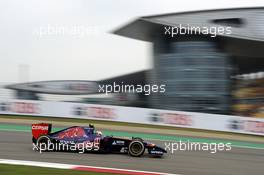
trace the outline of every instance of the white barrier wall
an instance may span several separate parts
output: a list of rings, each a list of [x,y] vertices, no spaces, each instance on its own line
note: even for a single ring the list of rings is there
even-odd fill
[[[127,107],[104,105],[97,105],[77,103],[60,102],[42,101],[16,100],[12,101],[4,101],[0,102],[0,114],[24,115],[41,116],[47,116],[69,118],[91,119],[98,120],[120,121],[121,122],[138,123],[158,125],[175,126],[175,127],[192,128],[210,130],[240,133],[264,136],[264,119],[224,115],[209,114],[203,113],[198,113],[175,111],[141,108]]]

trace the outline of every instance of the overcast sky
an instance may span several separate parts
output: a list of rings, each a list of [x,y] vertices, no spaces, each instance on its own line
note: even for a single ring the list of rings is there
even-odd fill
[[[0,82],[40,81],[45,80],[65,80],[69,79],[84,80],[97,80],[123,74],[146,69],[151,67],[151,44],[114,35],[109,32],[140,16],[194,10],[236,7],[241,7],[264,6],[264,2],[261,0],[197,0],[184,1],[180,0],[0,0]],[[80,32],[75,32],[78,28]]]

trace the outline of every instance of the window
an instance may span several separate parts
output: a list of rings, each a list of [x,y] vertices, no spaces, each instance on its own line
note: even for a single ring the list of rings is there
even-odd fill
[[[226,18],[224,19],[216,19],[212,20],[213,23],[226,26],[237,27],[242,27],[245,23],[245,21],[243,19],[239,18]]]

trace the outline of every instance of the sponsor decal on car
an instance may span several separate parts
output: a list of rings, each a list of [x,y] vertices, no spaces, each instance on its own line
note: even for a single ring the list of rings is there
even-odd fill
[[[124,145],[125,143],[125,141],[118,140],[114,140],[112,144],[113,145]]]
[[[33,125],[32,126],[32,130],[48,130],[49,128],[49,126]]]
[[[162,151],[152,150],[149,152],[152,154],[163,154],[163,152]]]

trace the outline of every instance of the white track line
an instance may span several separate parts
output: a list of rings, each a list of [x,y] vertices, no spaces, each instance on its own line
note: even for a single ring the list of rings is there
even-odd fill
[[[74,166],[73,165],[57,163],[40,162],[36,161],[30,161],[18,160],[4,159],[0,159],[0,164],[4,164],[17,165],[34,166],[39,167],[51,168],[66,169],[72,169]]]

